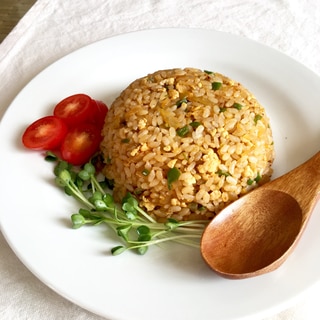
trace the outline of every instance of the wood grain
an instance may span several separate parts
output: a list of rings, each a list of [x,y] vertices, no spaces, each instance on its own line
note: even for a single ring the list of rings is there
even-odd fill
[[[28,10],[29,10],[36,1],[37,0],[1,0],[0,3],[0,41],[1,43],[4,39],[11,31]]]
[[[295,247],[307,223],[320,194],[320,151],[315,156],[297,168],[259,188],[229,206],[219,214],[209,225],[204,232],[201,243],[201,251],[204,259],[213,270],[226,278],[239,279],[260,275],[274,270],[282,264]]]

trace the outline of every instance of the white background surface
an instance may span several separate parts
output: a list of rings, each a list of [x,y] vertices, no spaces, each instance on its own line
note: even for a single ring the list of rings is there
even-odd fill
[[[12,100],[27,83],[44,68],[64,55],[92,42],[125,32],[160,27],[198,27],[228,32],[249,38],[277,49],[299,61],[320,75],[320,4],[316,1],[239,1],[235,0],[217,1],[174,1],[170,0],[144,1],[115,0],[111,1],[93,0],[87,1],[39,0],[0,46],[0,117]],[[0,235],[0,319],[98,319],[100,318],[70,303],[53,292],[33,276],[19,261]],[[316,319],[320,317],[320,308],[317,303],[320,290],[319,285],[302,298],[291,308],[269,319],[275,320],[292,319]]]

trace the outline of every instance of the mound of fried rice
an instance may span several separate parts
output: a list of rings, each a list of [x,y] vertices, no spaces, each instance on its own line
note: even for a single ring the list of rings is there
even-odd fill
[[[103,137],[101,148],[105,164],[103,172],[108,179],[114,181],[113,197],[120,201],[128,191],[136,196],[141,207],[160,222],[170,218],[181,220],[210,219],[227,205],[252,189],[270,179],[274,157],[273,140],[269,120],[264,109],[250,92],[239,83],[221,74],[192,68],[161,70],[134,81],[124,90],[111,106],[106,118],[102,133]]]

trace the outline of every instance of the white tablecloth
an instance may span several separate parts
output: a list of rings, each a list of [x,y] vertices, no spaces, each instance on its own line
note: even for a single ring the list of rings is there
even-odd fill
[[[137,30],[164,27],[194,27],[219,30],[247,37],[277,49],[294,58],[320,75],[320,2],[315,0],[271,0],[267,1],[233,0],[143,0],[139,1],[125,0],[54,0],[38,0],[0,46],[0,118],[12,100],[27,83],[44,68],[64,55],[92,42],[119,34]],[[0,233],[0,320],[15,319],[101,319],[96,316],[69,302],[55,293],[31,274],[12,252],[2,235]],[[317,298],[320,294],[320,283],[303,296],[299,298],[291,308],[269,318],[268,320],[320,319],[320,308]],[[3,180],[2,187],[6,186]]]

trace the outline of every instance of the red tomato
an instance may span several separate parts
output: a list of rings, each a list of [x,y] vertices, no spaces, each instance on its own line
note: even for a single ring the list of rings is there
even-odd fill
[[[93,122],[97,124],[98,127],[102,130],[104,124],[105,118],[107,114],[108,110],[107,106],[102,101],[94,100],[93,101],[96,106],[96,110],[94,116]]]
[[[47,116],[37,120],[27,127],[22,137],[22,141],[25,147],[35,150],[53,150],[59,147],[62,141],[66,135],[68,130],[66,124],[60,119],[54,116]]]
[[[64,99],[57,104],[54,109],[54,115],[64,120],[68,126],[72,127],[84,122],[88,122],[93,118],[96,111],[96,105],[94,101],[88,95],[82,94],[75,94]]]
[[[99,149],[99,145],[102,139],[101,134],[101,130],[97,128],[94,124],[83,123],[75,127],[70,129],[62,143],[60,148],[61,154],[62,159],[74,165],[81,165],[86,163]]]

